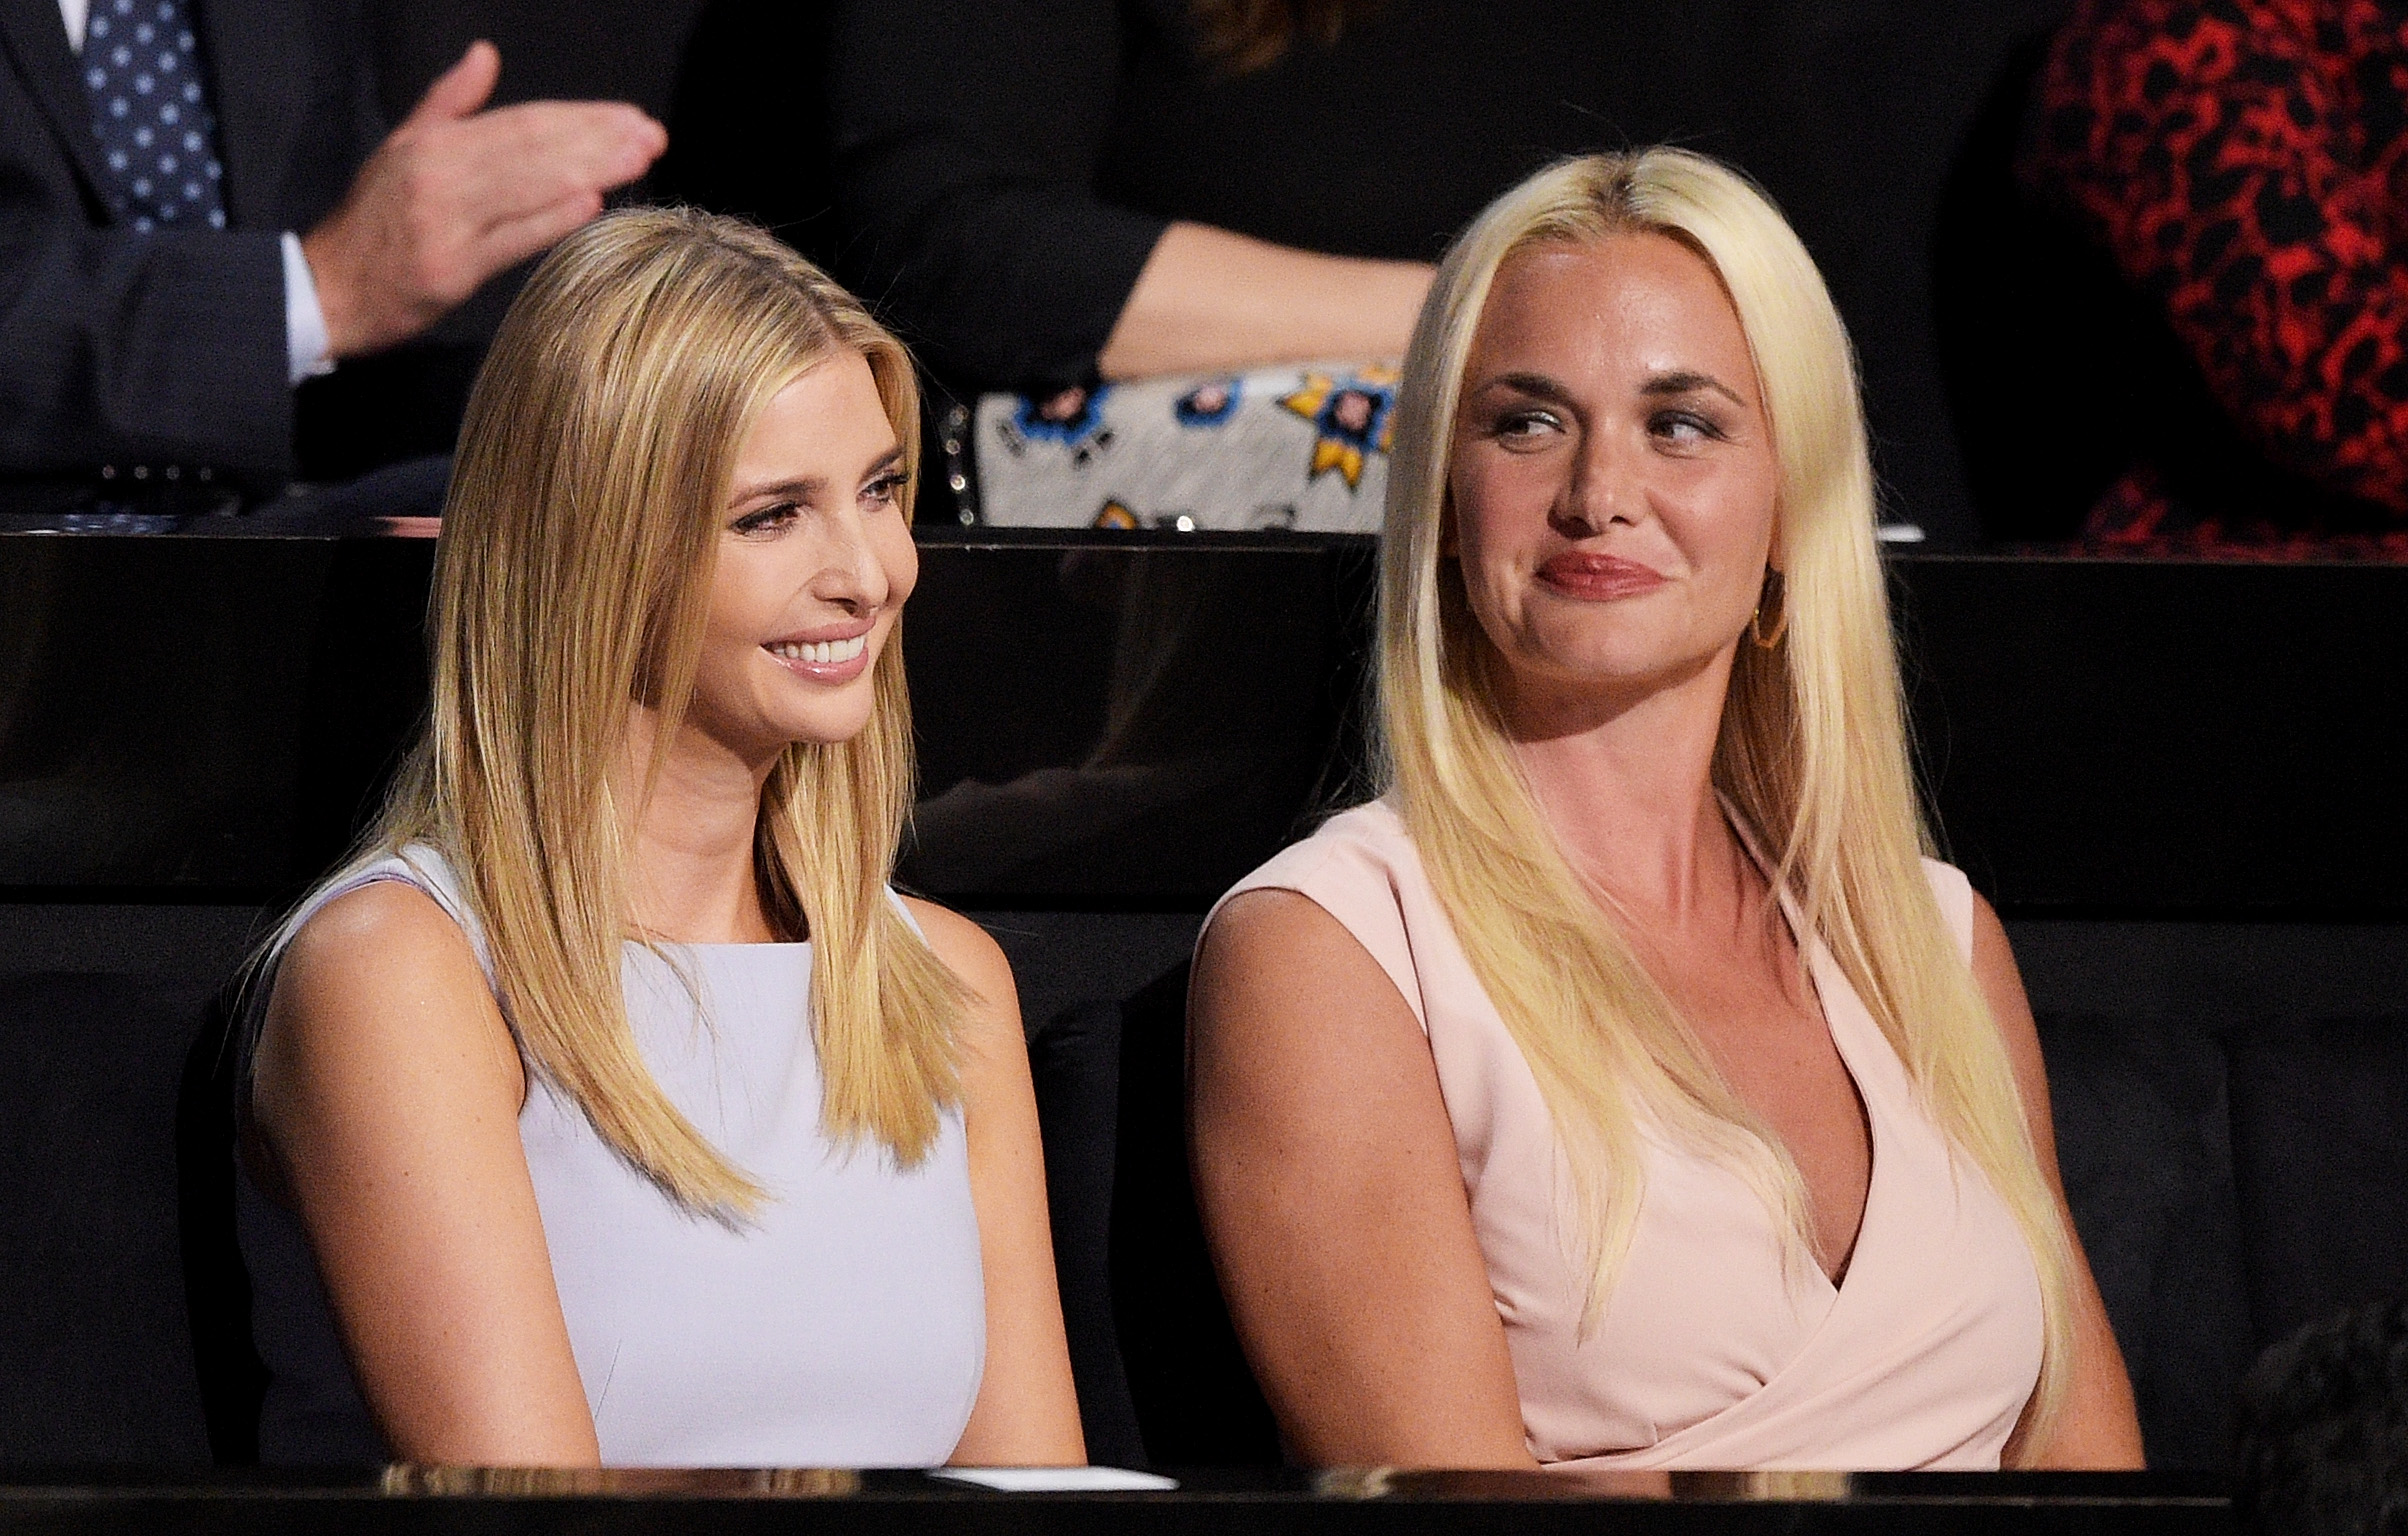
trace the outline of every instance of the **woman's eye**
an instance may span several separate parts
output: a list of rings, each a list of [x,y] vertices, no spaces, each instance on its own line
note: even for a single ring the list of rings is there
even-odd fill
[[[781,529],[791,523],[799,514],[799,509],[793,502],[782,502],[750,512],[736,519],[731,525],[732,531],[742,535],[754,535]]]
[[[1684,411],[1667,411],[1652,417],[1649,426],[1651,434],[1666,441],[1682,446],[1692,446],[1721,438],[1725,435],[1714,421],[1697,413]]]
[[[1561,421],[1554,413],[1541,410],[1523,410],[1508,413],[1498,418],[1494,428],[1495,436],[1504,441],[1534,441],[1561,430]]]
[[[882,505],[892,504],[899,501],[905,485],[905,477],[899,472],[881,476],[864,486],[862,493],[864,499]]]

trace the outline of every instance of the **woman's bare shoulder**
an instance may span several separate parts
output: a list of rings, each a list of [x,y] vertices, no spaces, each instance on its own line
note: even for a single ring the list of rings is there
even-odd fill
[[[299,927],[277,962],[258,1047],[252,1102],[270,1129],[299,1095],[348,1097],[395,1073],[459,1072],[523,1098],[524,1070],[478,958],[460,924],[429,894],[401,881],[377,881],[330,900]]]
[[[1199,963],[1208,955],[1219,961],[1275,957],[1316,950],[1347,934],[1346,928],[1318,901],[1295,887],[1260,886],[1230,895],[1213,913],[1200,945]]]
[[[1355,931],[1312,897],[1292,889],[1265,887],[1239,893],[1221,904],[1199,944],[1189,996],[1191,1022],[1202,1031],[1245,1035],[1342,1032],[1347,1020],[1385,1036],[1392,1020],[1402,1020],[1410,1037],[1419,1038],[1419,1025],[1400,988]]]
[[[463,929],[432,895],[402,880],[377,880],[329,900],[303,922],[282,951],[275,970],[275,997],[315,1004],[373,1001],[377,988],[393,985],[406,994],[468,986],[489,998],[484,972]]]
[[[1018,1009],[1015,982],[1009,961],[993,937],[973,920],[933,902],[909,896],[901,898],[932,951],[978,999],[970,1011],[973,1024],[1007,1014],[1014,1029],[1018,1028]]]

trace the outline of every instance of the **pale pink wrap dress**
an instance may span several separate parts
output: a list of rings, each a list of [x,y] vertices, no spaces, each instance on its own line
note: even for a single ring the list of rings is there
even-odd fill
[[[1994,1469],[2036,1382],[2042,1358],[2043,1310],[2035,1267],[2020,1230],[1986,1178],[1952,1147],[1922,1106],[1903,1065],[1823,945],[1807,938],[1804,953],[1834,1041],[1868,1111],[1873,1154],[1867,1205],[1849,1266],[1836,1290],[1812,1262],[1783,1269],[1781,1235],[1764,1203],[1739,1178],[1711,1160],[1651,1137],[1636,1238],[1598,1327],[1578,1336],[1584,1289],[1559,1220],[1559,1156],[1550,1116],[1524,1059],[1467,963],[1396,813],[1378,802],[1339,815],[1233,888],[1297,890],[1335,916],[1385,971],[1426,1032],[1457,1144],[1469,1207],[1511,1353],[1529,1449],[1543,1464],[1625,1469]],[[1959,943],[1970,954],[1973,906],[1969,883],[1953,866],[1927,861],[1926,872]]]

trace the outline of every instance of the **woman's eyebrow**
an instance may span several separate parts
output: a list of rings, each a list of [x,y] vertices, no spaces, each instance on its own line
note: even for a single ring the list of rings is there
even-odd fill
[[[1495,388],[1504,388],[1568,408],[1575,405],[1571,392],[1563,385],[1549,376],[1535,372],[1513,371],[1492,376],[1480,386],[1482,391]]]
[[[1676,370],[1651,376],[1641,387],[1641,394],[1650,397],[1681,395],[1703,390],[1721,394],[1734,404],[1745,408],[1747,402],[1733,390],[1711,375],[1692,370]]]
[[[808,476],[758,484],[740,489],[732,496],[729,505],[734,506],[765,498],[781,500],[807,501],[825,491],[827,485],[823,476]]]
[[[863,483],[866,484],[901,468],[903,457],[902,447],[898,446],[891,449],[872,464],[862,477]]]

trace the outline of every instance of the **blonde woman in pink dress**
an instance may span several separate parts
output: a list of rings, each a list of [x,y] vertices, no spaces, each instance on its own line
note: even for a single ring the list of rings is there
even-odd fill
[[[1192,1112],[1197,1189],[1234,1321],[1293,1453],[1308,1462],[1619,1469],[2137,1467],[2142,1449],[2128,1380],[2062,1197],[2036,1031],[2001,926],[1958,871],[1925,857],[1874,529],[1874,492],[1849,344],[1812,260],[1769,202],[1736,172],[1685,152],[1566,161],[1504,195],[1463,235],[1442,268],[1408,356],[1383,548],[1378,682],[1383,791],[1241,881],[1207,924],[1192,993]]]

